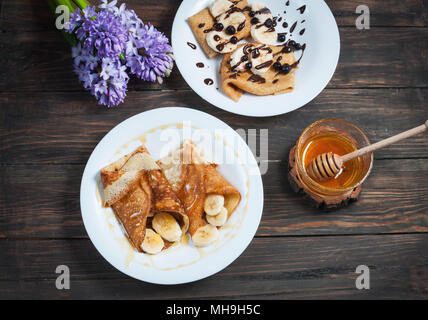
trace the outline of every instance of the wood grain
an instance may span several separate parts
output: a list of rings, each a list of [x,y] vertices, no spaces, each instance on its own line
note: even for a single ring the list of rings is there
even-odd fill
[[[428,117],[428,23],[428,4],[426,0],[348,0],[327,0],[339,26],[341,41],[341,56],[336,72],[327,89],[305,107],[285,115],[266,118],[243,117],[220,110],[201,99],[184,81],[177,68],[163,86],[131,80],[127,99],[120,107],[108,109],[97,105],[92,96],[83,90],[72,70],[70,48],[55,29],[45,1],[15,0],[0,0],[0,299],[58,299],[62,298],[95,299],[175,299],[179,298],[306,299],[332,298],[343,299],[428,299],[428,281],[428,142],[427,135],[421,135],[376,152],[373,171],[365,184],[359,201],[344,210],[324,214],[311,207],[291,190],[286,178],[288,151],[306,126],[319,119],[333,117],[348,120],[362,128],[372,143],[423,123]],[[135,281],[116,270],[103,259],[90,242],[83,226],[79,202],[81,177],[88,157],[101,138],[118,123],[143,111],[166,106],[190,107],[210,113],[237,129],[257,129],[269,128],[269,150],[268,171],[263,177],[265,199],[263,217],[255,239],[241,257],[220,273],[199,282],[175,286],[158,286]],[[151,22],[169,37],[173,18],[180,2],[175,0],[126,0],[127,4],[146,22]],[[55,287],[55,267],[64,263],[71,268],[71,291],[58,291]],[[355,290],[355,268],[361,264],[369,265],[371,272],[371,290]],[[355,28],[356,6],[366,4],[371,12],[371,30],[360,31]]]
[[[109,298],[120,299],[247,299],[319,299],[323,298],[350,299],[396,298],[417,299],[426,299],[428,295],[428,274],[426,270],[428,266],[428,235],[352,236],[318,237],[255,238],[243,255],[223,271],[209,278],[197,282],[174,286],[160,286],[139,282],[122,274],[111,266],[104,260],[88,240],[58,240],[12,241],[0,240],[0,298],[35,299],[62,299],[66,298],[91,299]],[[71,269],[70,290],[59,291],[55,287],[55,267],[63,263]],[[358,265],[367,265],[370,269],[370,290],[356,290],[355,285],[356,275],[355,270]]]
[[[356,7],[362,4],[369,6],[371,17],[370,21],[372,27],[383,26],[415,26],[419,27],[427,25],[427,7],[424,0],[384,0],[380,1],[376,0],[367,0],[362,3],[358,0],[328,0],[326,1],[333,13],[339,26],[355,26],[355,20],[359,15],[355,13]],[[2,0],[0,20],[0,29],[7,32],[28,31],[41,31],[52,30],[53,20],[45,1],[17,0]],[[170,25],[179,6],[180,2],[175,0],[127,0],[126,3],[128,8],[134,9],[141,19],[146,22],[150,22],[159,27]],[[15,22],[19,20],[20,23]]]
[[[341,28],[341,53],[339,63],[335,74],[327,88],[400,87],[428,87],[428,67],[425,60],[428,55],[428,44],[426,40],[428,33],[427,28],[379,28],[361,31],[351,28]],[[54,30],[41,32],[0,33],[0,55],[5,63],[0,70],[0,91],[6,92],[35,91],[83,91],[82,86],[77,82],[77,77],[73,72],[71,55],[69,47],[63,40],[60,33]],[[129,84],[129,90],[166,90],[189,89],[176,67],[171,76],[162,86],[132,79]],[[195,65],[195,71],[200,72]]]
[[[371,175],[364,186],[359,201],[345,209],[329,213],[323,213],[309,205],[301,196],[294,194],[287,181],[287,162],[269,162],[268,172],[263,176],[265,198],[263,216],[257,235],[266,236],[357,234],[415,232],[428,232],[428,200],[425,196],[428,192],[428,161],[420,159],[410,160],[382,160],[376,161]],[[79,200],[80,196],[80,180],[84,167],[80,165],[20,165],[18,166],[0,166],[0,174],[4,182],[0,185],[0,237],[11,238],[87,238],[81,219]]]
[[[348,120],[356,124],[366,133],[371,141],[378,141],[423,123],[423,119],[428,119],[428,109],[426,105],[428,89],[379,89],[341,90],[333,89],[323,91],[318,98],[299,110],[282,116],[265,118],[250,118],[232,114],[213,107],[191,91],[163,92],[129,92],[126,101],[120,107],[108,109],[97,105],[92,96],[86,93],[33,93],[30,100],[27,94],[0,94],[0,163],[12,164],[23,163],[75,163],[82,164],[86,162],[93,149],[102,137],[117,124],[129,117],[143,111],[161,107],[176,106],[195,108],[215,115],[235,129],[269,129],[269,160],[278,160],[287,159],[288,148],[293,145],[304,128],[313,122],[325,118],[333,117]],[[406,141],[401,142],[379,151],[374,155],[379,159],[386,158],[421,157],[428,158],[428,138],[423,134]]]
[[[361,5],[366,5],[370,11],[370,28],[382,26],[415,26],[422,27],[427,25],[427,6],[426,1],[420,0],[408,0],[404,1],[398,0],[385,0],[381,1],[371,0],[366,1],[352,0],[345,1],[341,0],[326,0],[326,2],[332,10],[337,22],[339,26],[355,26],[355,20],[360,15],[355,13],[357,7]]]

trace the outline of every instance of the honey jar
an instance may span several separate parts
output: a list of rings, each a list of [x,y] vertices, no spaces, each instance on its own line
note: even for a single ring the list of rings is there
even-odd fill
[[[371,153],[352,160],[345,163],[341,171],[333,178],[323,181],[316,181],[309,176],[307,169],[312,160],[320,154],[331,152],[340,156],[347,154],[370,144],[369,140],[363,132],[353,124],[343,120],[335,119],[323,119],[312,124],[303,131],[296,144],[295,153],[296,173],[299,180],[305,189],[323,199],[328,200],[334,199],[340,197],[345,197],[350,194],[365,181],[371,170],[373,162],[373,154]]]

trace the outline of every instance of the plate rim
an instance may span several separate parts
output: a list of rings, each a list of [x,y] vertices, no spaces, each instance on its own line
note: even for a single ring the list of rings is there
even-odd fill
[[[137,280],[149,283],[164,285],[172,285],[193,282],[209,277],[223,270],[242,255],[242,254],[248,247],[253,240],[256,233],[260,225],[262,215],[264,206],[264,194],[263,183],[258,165],[257,166],[257,174],[253,176],[256,180],[256,186],[260,199],[256,222],[251,225],[252,229],[251,233],[245,240],[245,242],[239,249],[234,255],[230,255],[228,259],[227,258],[213,271],[211,270],[201,276],[199,275],[190,280],[180,281],[171,281],[165,280],[159,281],[152,281],[151,279],[143,278],[133,273],[131,269],[123,266],[115,261],[111,261],[112,257],[99,245],[98,240],[94,234],[88,220],[83,212],[87,206],[84,199],[86,192],[86,187],[89,183],[91,178],[88,168],[91,160],[104,139],[115,133],[115,130],[120,130],[121,126],[124,126],[127,121],[140,117],[144,114],[149,113],[176,111],[190,112],[198,116],[202,115],[220,123],[229,129],[233,130],[246,146],[247,149],[250,153],[248,157],[256,164],[258,164],[251,150],[235,130],[223,121],[205,112],[191,108],[181,107],[161,107],[141,112],[122,121],[109,130],[97,144],[89,156],[82,175],[80,189],[80,210],[85,230],[91,242],[104,259],[117,270]],[[237,236],[242,231],[238,231]],[[150,130],[149,128],[143,132]]]
[[[234,114],[251,117],[269,117],[281,115],[289,113],[305,106],[317,97],[327,86],[329,84],[335,73],[338,65],[341,51],[341,42],[339,29],[335,18],[328,4],[324,1],[317,1],[317,4],[325,8],[330,18],[334,23],[334,37],[336,38],[337,50],[335,53],[334,65],[331,69],[326,81],[323,84],[318,90],[314,91],[304,103],[289,110],[285,111],[279,110],[275,112],[264,113],[250,112],[239,110],[235,110],[227,106],[224,106],[220,103],[214,103],[215,98],[211,99],[201,92],[196,90],[190,85],[190,81],[188,75],[181,72],[181,69],[176,59],[176,65],[187,85],[200,97],[205,101],[218,108]],[[178,15],[188,3],[195,4],[201,0],[182,0],[180,5],[175,14],[171,31],[171,44],[176,58],[176,35],[180,31],[177,31],[177,26],[179,18]],[[305,0],[310,1],[312,0]]]

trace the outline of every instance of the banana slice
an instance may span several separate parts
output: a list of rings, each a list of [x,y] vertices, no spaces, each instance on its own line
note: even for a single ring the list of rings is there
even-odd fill
[[[145,252],[151,254],[155,254],[160,253],[164,246],[164,242],[160,235],[155,232],[151,229],[146,229],[146,231],[144,239],[142,244],[141,245],[141,249]]]
[[[231,1],[227,0],[217,0],[211,5],[210,10],[210,11],[213,17],[217,17],[228,10],[234,5]]]
[[[254,17],[258,19],[259,21],[258,25],[259,24],[264,24],[265,21],[269,19],[273,19],[273,16],[271,12],[264,3],[253,3],[251,6],[251,10],[255,12],[255,13]]]
[[[225,13],[221,14],[217,20],[217,23],[219,23],[223,24],[225,31],[228,26],[233,26],[236,30],[239,26],[239,25],[243,23],[246,19],[245,15],[241,12],[234,12],[232,13]]]
[[[170,213],[160,212],[155,215],[152,221],[152,225],[154,230],[164,239],[171,242],[178,241],[182,235],[182,231],[177,221]]]
[[[213,216],[206,215],[206,219],[208,223],[214,226],[218,227],[222,226],[226,223],[228,215],[228,212],[226,208],[224,206],[219,213],[217,215]]]
[[[257,2],[255,2],[251,4],[251,10],[255,12],[259,11],[265,8],[267,8],[267,6],[263,3]]]
[[[277,41],[277,33],[275,29],[269,28],[264,25],[253,25],[251,28],[251,35],[254,40],[261,43],[271,45],[275,45]]]
[[[237,44],[234,44],[230,42],[231,36],[230,36],[223,32],[216,31],[212,31],[207,34],[206,39],[208,45],[215,51],[221,53],[227,53],[232,52],[237,48]]]
[[[204,206],[204,210],[207,215],[214,216],[218,214],[224,206],[224,197],[221,195],[217,195],[211,194],[213,195],[208,195],[205,200]]]
[[[208,224],[204,226],[199,228],[192,237],[192,240],[195,245],[196,246],[200,247],[204,247],[209,245],[216,241],[219,235],[218,231],[216,227],[210,224]]]
[[[274,58],[272,52],[265,50],[270,48],[265,46],[261,46],[259,47],[258,47],[250,54],[252,66],[251,70],[254,74],[258,75],[262,75],[267,72],[273,63]],[[257,53],[257,55],[254,54]]]
[[[244,49],[238,49],[234,51],[231,56],[230,64],[234,71],[245,71],[246,67],[245,66],[249,61],[249,56],[242,50]],[[246,56],[246,58],[242,58],[245,56]]]

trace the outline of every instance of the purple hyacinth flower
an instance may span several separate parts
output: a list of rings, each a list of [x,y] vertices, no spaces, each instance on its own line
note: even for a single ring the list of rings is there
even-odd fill
[[[173,66],[173,60],[172,49],[167,38],[151,25],[145,25],[133,10],[126,9],[126,5],[122,4],[117,8],[117,1],[102,0],[98,8],[89,6],[83,10],[76,9],[71,15],[67,32],[75,34],[79,42],[72,50],[72,55],[74,59],[74,70],[83,86],[95,96],[99,103],[110,107],[122,103],[126,96],[129,77],[127,71],[136,75],[143,80],[162,83],[164,77],[169,75]]]

